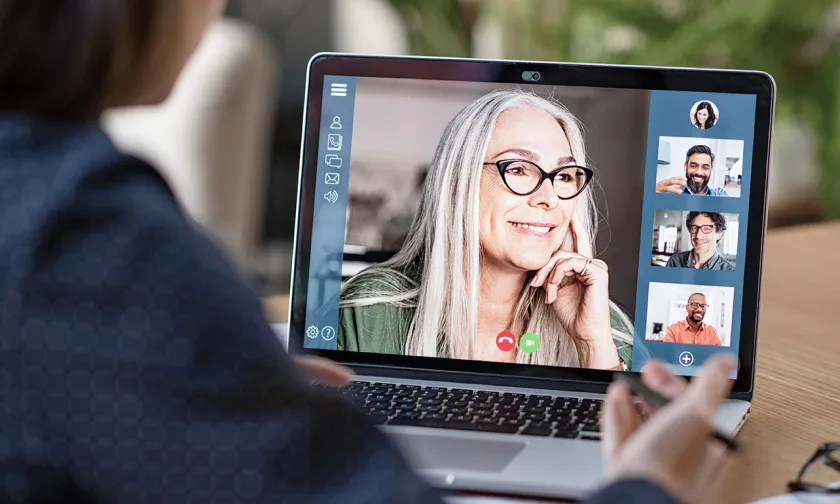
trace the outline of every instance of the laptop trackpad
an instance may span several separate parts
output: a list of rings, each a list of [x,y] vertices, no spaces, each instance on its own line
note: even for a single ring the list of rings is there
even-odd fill
[[[526,442],[511,440],[487,440],[438,436],[431,434],[404,434],[390,433],[390,438],[399,446],[416,469],[443,469],[464,470],[486,472],[501,472],[519,452],[525,448]]]

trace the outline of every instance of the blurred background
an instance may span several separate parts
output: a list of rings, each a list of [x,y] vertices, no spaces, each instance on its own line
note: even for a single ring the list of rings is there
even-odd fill
[[[779,86],[771,166],[769,225],[775,227],[840,217],[840,1],[836,0],[702,0],[231,0],[226,15],[210,33],[168,103],[154,111],[116,111],[106,121],[118,145],[156,161],[195,220],[210,230],[265,293],[288,290],[306,66],[312,54],[324,51],[527,59],[536,60],[757,69],[771,73]]]

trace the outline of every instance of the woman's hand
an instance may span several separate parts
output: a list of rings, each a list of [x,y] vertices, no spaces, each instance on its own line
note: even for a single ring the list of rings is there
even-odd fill
[[[537,271],[530,285],[534,287],[543,287],[546,295],[546,303],[552,304],[560,322],[568,333],[579,339],[589,341],[591,349],[587,366],[592,368],[609,369],[620,365],[616,347],[612,337],[610,317],[609,284],[608,266],[602,261],[594,258],[589,236],[582,227],[576,224],[574,217],[570,222],[569,229],[574,241],[575,252],[559,251],[555,253],[544,267]],[[559,285],[567,277],[572,279],[564,285]]]
[[[349,368],[335,363],[327,359],[315,356],[299,356],[294,359],[296,364],[301,371],[311,379],[319,383],[331,386],[340,386],[345,384],[352,379],[353,373]]]
[[[713,417],[722,399],[728,395],[732,384],[730,377],[734,365],[730,355],[718,355],[709,359],[697,377],[687,386],[686,381],[671,374],[663,364],[654,362],[645,367],[642,378],[647,385],[661,394],[674,400],[667,406],[652,414],[649,420],[642,425],[638,410],[627,387],[617,382],[609,385],[602,424],[604,435],[603,447],[608,477],[612,481],[633,478],[649,479],[659,484],[682,502],[693,502],[701,497],[720,465],[725,447],[711,436]]]

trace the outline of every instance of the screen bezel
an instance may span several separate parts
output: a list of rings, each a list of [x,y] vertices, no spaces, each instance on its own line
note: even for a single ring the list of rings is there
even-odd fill
[[[505,83],[523,83],[523,72],[541,72],[540,85],[574,86],[751,94],[756,96],[756,109],[747,236],[744,263],[745,274],[740,334],[739,371],[731,397],[751,400],[754,386],[763,249],[766,221],[769,154],[775,99],[775,84],[771,76],[763,72],[677,68],[670,68],[442,58],[377,56],[322,53],[311,58],[308,70],[301,151],[289,321],[289,351],[326,357],[345,364],[364,374],[417,379],[597,392],[603,392],[612,380],[611,371],[393,355],[304,348],[305,319],[316,183],[319,130],[324,79],[325,75]]]

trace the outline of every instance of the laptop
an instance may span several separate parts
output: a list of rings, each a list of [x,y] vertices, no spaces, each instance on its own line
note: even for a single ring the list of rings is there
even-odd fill
[[[421,475],[440,488],[578,499],[594,489],[604,476],[599,418],[604,393],[615,372],[637,373],[653,358],[690,379],[710,356],[722,352],[738,355],[732,395],[722,406],[715,421],[722,432],[735,435],[747,417],[754,390],[759,298],[775,83],[765,72],[334,54],[313,56],[308,70],[297,208],[288,344],[290,353],[320,355],[351,366],[359,376],[336,393],[362,410],[389,435]]]

